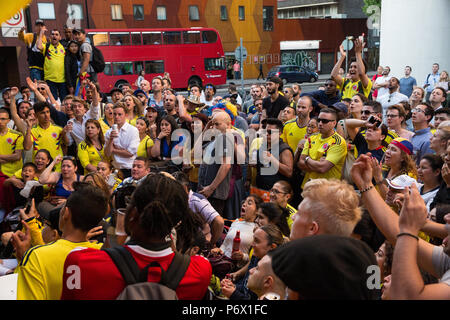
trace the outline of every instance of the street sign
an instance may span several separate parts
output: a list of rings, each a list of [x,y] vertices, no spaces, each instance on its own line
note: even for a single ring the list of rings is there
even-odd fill
[[[345,51],[349,51],[352,50],[353,46],[353,41],[349,39],[344,39],[342,43],[342,45]],[[348,49],[347,47],[348,45]]]
[[[235,50],[234,54],[236,59],[240,59],[241,55],[241,47],[242,49],[242,59],[245,60],[246,60],[248,53],[247,54],[247,49],[244,47],[238,46]]]
[[[21,10],[18,12],[12,17],[3,23],[1,24],[2,34],[3,37],[17,37],[19,32],[22,27],[25,27],[25,18],[23,12],[23,10]]]

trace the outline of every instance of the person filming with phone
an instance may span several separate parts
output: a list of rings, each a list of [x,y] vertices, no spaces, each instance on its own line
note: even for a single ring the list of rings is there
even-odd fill
[[[386,125],[382,123],[381,119],[374,115],[371,115],[367,120],[351,119],[346,119],[345,122],[349,136],[355,146],[355,155],[356,159],[360,154],[365,154],[369,152],[379,161],[381,161],[384,155],[383,147],[387,147],[385,140],[388,133],[388,129]],[[362,127],[366,127],[365,135],[362,134],[360,128]]]

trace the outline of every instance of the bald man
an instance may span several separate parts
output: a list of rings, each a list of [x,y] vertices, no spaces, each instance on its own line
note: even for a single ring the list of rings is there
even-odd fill
[[[213,128],[218,130],[220,133],[216,135],[214,140],[207,144],[204,148],[205,152],[199,170],[199,181],[198,185],[199,193],[205,196],[216,210],[223,216],[226,201],[230,190],[231,166],[234,149],[234,144],[233,135],[229,132],[231,128],[231,120],[229,115],[225,112],[215,112],[212,120]]]

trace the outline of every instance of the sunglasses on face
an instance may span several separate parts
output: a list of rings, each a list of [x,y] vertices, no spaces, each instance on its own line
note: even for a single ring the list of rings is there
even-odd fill
[[[365,115],[371,115],[369,114],[375,113],[368,110],[363,110],[361,113]]]
[[[400,115],[388,114],[387,113],[386,118],[395,118],[399,116]]]
[[[334,120],[332,120],[319,118],[318,121],[319,122],[323,122],[321,123],[327,124],[332,121],[336,121]]]
[[[41,87],[39,87],[38,90],[41,91],[45,91],[45,88]]]

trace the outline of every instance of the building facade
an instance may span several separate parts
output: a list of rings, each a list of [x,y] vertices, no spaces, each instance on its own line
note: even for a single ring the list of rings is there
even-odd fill
[[[44,19],[48,30],[56,28],[62,31],[64,25],[93,29],[138,28],[213,27],[220,33],[227,61],[230,65],[235,58],[234,53],[242,38],[248,55],[243,64],[245,78],[257,78],[260,64],[262,64],[264,75],[275,65],[288,61],[305,64],[323,73],[329,73],[336,60],[340,44],[347,35],[357,36],[367,31],[366,18],[329,18],[319,19],[313,18],[279,19],[278,5],[283,1],[271,0],[173,0],[169,1],[159,0],[79,0],[44,2],[44,0],[34,0],[28,9],[23,10],[24,24],[28,32],[32,32],[35,19]],[[23,85],[28,74],[26,59],[26,47],[13,35],[16,30],[0,36],[0,88],[10,85]],[[285,41],[295,41],[298,45],[295,52],[281,52],[281,47]],[[360,10],[359,5],[355,6]]]

